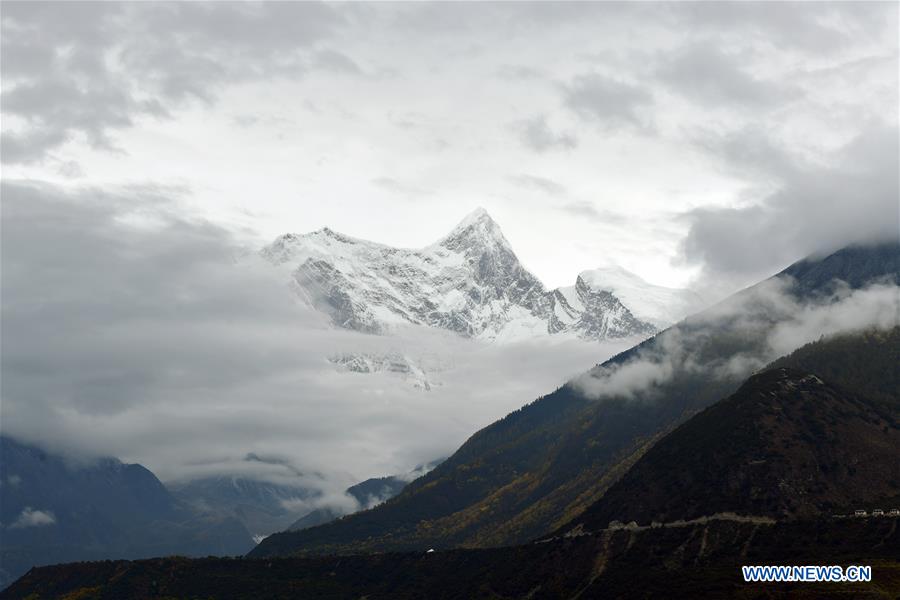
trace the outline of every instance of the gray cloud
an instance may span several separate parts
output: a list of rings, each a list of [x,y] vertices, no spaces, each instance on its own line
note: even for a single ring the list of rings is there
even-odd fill
[[[40,129],[21,133],[3,132],[0,136],[0,151],[4,163],[33,163],[43,160],[49,150],[60,145],[69,139],[69,135],[64,131],[45,129]]]
[[[188,101],[213,102],[224,84],[268,77],[299,77],[310,68],[352,69],[354,63],[345,57],[327,49],[310,56],[311,46],[331,35],[345,21],[336,8],[320,3],[273,3],[251,4],[207,3],[108,3],[86,4],[15,3],[5,7],[2,22],[4,87],[2,97],[2,113],[23,120],[24,126],[3,129],[3,161],[9,163],[37,162],[72,137],[82,136],[94,147],[113,149],[112,132],[132,126],[141,117],[169,117],[173,109]]]
[[[817,54],[831,53],[855,42],[862,36],[877,34],[889,27],[897,27],[897,7],[894,3],[822,2],[780,2],[776,11],[770,4],[763,2],[726,3],[718,2],[692,2],[665,5],[662,12],[672,25],[718,36],[733,35],[745,40],[773,44],[782,49],[800,50]]]
[[[549,3],[539,2],[507,3],[501,2],[482,2],[476,11],[463,4],[448,2],[414,3],[395,15],[393,22],[395,28],[405,33],[411,32],[417,35],[431,37],[437,35],[451,36],[458,38],[467,34],[480,34],[501,32],[506,35],[533,34],[547,31],[548,27],[563,28],[581,25],[588,19],[594,19],[594,30],[605,26],[613,28],[615,23],[625,20],[637,22],[641,19],[652,16],[654,9],[631,3],[618,2],[612,3],[562,2]]]
[[[721,168],[731,173],[763,183],[782,180],[796,175],[798,159],[790,153],[783,143],[777,142],[769,131],[759,126],[747,126],[737,130],[724,132],[705,130],[696,131],[689,138],[692,144],[706,153]]]
[[[362,75],[363,71],[358,64],[346,55],[334,50],[328,49],[317,52],[314,58],[314,63],[317,67],[335,72],[356,75]]]
[[[542,71],[530,66],[522,65],[504,64],[497,69],[496,74],[499,78],[515,81],[530,81],[543,79],[544,75]]]
[[[382,189],[397,195],[408,197],[412,199],[430,195],[432,192],[414,185],[410,185],[390,177],[379,177],[371,180],[371,183]]]
[[[670,88],[702,105],[733,108],[783,106],[786,101],[796,96],[798,92],[787,82],[776,83],[758,78],[747,71],[741,58],[724,52],[718,44],[708,41],[686,45],[670,56],[663,58],[656,73]]]
[[[896,127],[874,126],[858,136],[830,157],[827,165],[808,165],[781,150],[766,151],[779,146],[751,131],[724,138],[721,144],[724,160],[765,174],[769,181],[776,182],[777,190],[759,202],[736,208],[699,208],[684,214],[691,228],[682,244],[683,256],[689,263],[703,265],[707,279],[722,281],[733,278],[729,283],[746,283],[765,276],[806,255],[833,250],[852,243],[897,239],[900,235],[900,209],[897,168],[900,163],[900,143]]]
[[[574,216],[584,219],[588,219],[597,223],[612,224],[624,224],[627,220],[623,215],[610,211],[598,209],[593,203],[585,201],[574,201],[561,206],[560,210]]]
[[[26,506],[21,513],[12,524],[8,525],[12,529],[46,526],[56,523],[55,515],[51,511],[36,510]]]
[[[567,190],[562,184],[543,177],[525,174],[519,174],[508,177],[509,181],[519,187],[537,191],[552,196],[563,196],[567,195]]]
[[[44,80],[33,83],[23,83],[3,93],[3,112],[26,119],[29,128],[24,135],[9,134],[7,144],[12,140],[14,153],[17,146],[21,148],[18,154],[13,153],[12,158],[23,157],[27,159],[68,139],[73,132],[80,132],[92,146],[110,149],[115,146],[108,137],[108,130],[132,126],[134,115],[147,114],[164,117],[165,111],[157,101],[152,100],[140,101],[116,86],[96,83],[89,88],[82,89],[70,82]],[[4,158],[9,159],[9,147],[5,145]]]
[[[596,369],[573,380],[573,384],[590,397],[597,399],[615,397],[631,399],[653,399],[662,385],[680,375],[691,374],[710,379],[742,379],[775,360],[818,338],[871,329],[887,330],[900,325],[900,287],[891,283],[874,283],[863,289],[852,290],[841,286],[832,296],[800,301],[791,291],[793,283],[789,278],[766,281],[688,319],[687,324],[671,328],[658,335],[655,346],[640,351],[626,362]],[[738,331],[746,349],[726,357],[708,353],[706,341],[711,330],[724,334]]]
[[[605,128],[612,129],[628,126],[646,129],[651,125],[643,110],[653,105],[653,96],[648,90],[640,86],[595,73],[576,77],[570,84],[563,86],[564,101],[566,106],[582,118],[599,124]]]
[[[551,129],[545,115],[537,115],[531,118],[512,123],[511,128],[526,146],[538,152],[543,152],[554,149],[572,150],[578,146],[578,140],[575,135],[567,132],[556,132]]]

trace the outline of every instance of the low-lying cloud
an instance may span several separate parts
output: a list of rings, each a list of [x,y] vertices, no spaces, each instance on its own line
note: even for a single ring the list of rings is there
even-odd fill
[[[49,511],[37,510],[30,507],[25,507],[18,517],[8,526],[12,529],[18,529],[32,527],[38,527],[52,525],[56,523],[56,519],[53,513]]]
[[[680,247],[687,263],[703,266],[705,280],[725,283],[725,289],[758,280],[794,260],[818,252],[832,251],[850,244],[900,239],[900,211],[897,164],[900,159],[900,135],[896,126],[881,124],[856,136],[828,158],[828,163],[811,165],[790,154],[780,145],[750,130],[717,137],[704,137],[702,144],[709,152],[717,154],[728,169],[740,170],[764,179],[775,189],[760,201],[736,207],[694,209],[683,216],[690,227]]]
[[[385,337],[332,329],[321,315],[305,307],[272,269],[238,246],[232,234],[216,225],[183,217],[171,190],[144,187],[101,192],[91,188],[72,193],[37,183],[4,182],[2,254],[3,299],[2,412],[3,433],[56,450],[93,456],[110,455],[145,464],[166,481],[228,473],[317,489],[324,499],[338,503],[347,487],[369,477],[407,472],[415,466],[450,454],[473,432],[593,364],[630,345],[629,340],[606,345],[553,339],[494,347],[441,332],[418,329]],[[349,352],[376,355],[399,353],[431,366],[438,383],[429,393],[390,373],[360,374],[338,370],[327,357]]]
[[[813,299],[799,299],[792,291],[794,283],[788,276],[763,282],[660,334],[654,344],[641,350],[623,363],[599,367],[573,380],[573,384],[590,398],[656,399],[662,386],[679,376],[690,375],[713,379],[742,379],[778,358],[822,337],[871,329],[889,329],[900,325],[900,288],[893,282],[875,282],[865,288],[853,290],[841,285],[833,294]],[[720,345],[711,349],[710,343]]]

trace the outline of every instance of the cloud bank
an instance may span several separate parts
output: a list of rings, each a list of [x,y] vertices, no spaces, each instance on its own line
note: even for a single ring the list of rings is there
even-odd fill
[[[760,173],[776,188],[757,202],[735,208],[698,208],[683,215],[690,228],[682,243],[683,257],[690,263],[701,265],[709,279],[729,282],[759,279],[786,257],[800,258],[813,253],[829,252],[854,243],[900,240],[900,179],[897,174],[900,161],[900,131],[895,127],[873,127],[855,137],[836,151],[826,164],[811,165],[790,154],[775,142],[748,130],[703,141],[731,168]]]
[[[382,338],[328,327],[321,315],[306,309],[274,271],[239,245],[230,233],[210,223],[187,218],[172,190],[151,187],[71,192],[43,184],[4,181],[2,256],[3,299],[2,412],[3,432],[54,449],[86,455],[110,455],[145,464],[165,480],[229,474],[302,485],[337,503],[347,487],[369,477],[407,472],[422,463],[448,455],[472,433],[596,362],[628,346],[628,341],[605,346],[577,341],[553,341],[492,347],[436,331]],[[432,366],[440,383],[427,393],[388,373],[341,373],[327,358],[342,351],[386,355],[396,351]]]
[[[765,281],[659,334],[654,345],[642,349],[624,362],[597,368],[574,379],[571,383],[590,397],[596,399],[617,397],[632,400],[654,400],[663,386],[677,377],[688,375],[711,379],[742,379],[773,361],[819,338],[871,329],[885,330],[900,326],[900,287],[894,282],[876,282],[862,289],[853,290],[841,285],[831,295],[801,300],[793,292],[793,279],[785,277]]]

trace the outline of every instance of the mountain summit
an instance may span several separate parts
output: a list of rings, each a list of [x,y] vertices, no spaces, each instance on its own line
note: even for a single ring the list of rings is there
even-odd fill
[[[329,316],[335,326],[373,334],[387,334],[401,326],[415,325],[445,329],[466,337],[503,342],[554,334],[564,334],[596,340],[652,335],[658,327],[668,323],[652,310],[647,318],[641,317],[641,297],[659,297],[659,292],[642,295],[632,284],[629,294],[639,308],[634,310],[612,290],[622,285],[604,285],[596,277],[578,280],[574,286],[549,290],[523,266],[497,224],[482,207],[467,215],[449,234],[423,249],[401,249],[343,235],[326,228],[307,234],[285,234],[261,251],[264,258],[285,272],[295,289],[311,306]]]
[[[484,208],[479,207],[465,217],[449,234],[439,241],[438,245],[450,250],[459,251],[473,250],[479,248],[502,248],[512,253],[512,249],[498,225]]]

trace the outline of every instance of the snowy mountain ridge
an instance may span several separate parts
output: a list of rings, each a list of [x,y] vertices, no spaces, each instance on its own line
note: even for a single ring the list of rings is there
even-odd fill
[[[619,266],[608,266],[581,272],[578,276],[592,289],[609,291],[621,300],[639,318],[649,322],[659,329],[663,329],[703,307],[702,300],[698,294],[686,289],[672,288],[651,284],[635,274]]]
[[[389,334],[399,327],[412,324],[449,330],[465,337],[494,342],[508,342],[545,335],[570,335],[592,340],[651,336],[657,329],[687,314],[678,314],[690,300],[688,292],[653,286],[622,269],[615,273],[599,270],[582,272],[573,286],[547,290],[540,280],[523,267],[496,222],[481,207],[464,218],[448,235],[423,249],[403,249],[350,237],[325,228],[308,234],[284,234],[260,252],[266,260],[285,272],[296,292],[313,307],[329,316],[335,326],[373,334]]]

